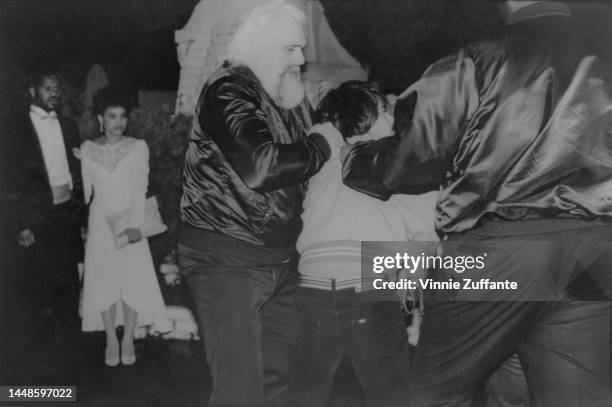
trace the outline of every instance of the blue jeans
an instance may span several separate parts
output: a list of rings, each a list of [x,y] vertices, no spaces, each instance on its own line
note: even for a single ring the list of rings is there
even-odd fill
[[[197,318],[204,342],[207,361],[211,371],[213,387],[208,407],[287,407],[288,367],[288,353],[293,334],[293,304],[298,276],[293,264],[289,262],[274,266],[237,266],[226,256],[179,245],[180,264],[195,305]]]
[[[405,405],[406,399],[402,394],[406,387],[399,382],[407,377],[402,370],[408,367],[408,353],[407,335],[399,301],[395,302],[364,301],[361,293],[356,293],[354,289],[331,291],[308,288],[298,288],[296,300],[297,334],[290,361],[290,394],[291,406],[319,407],[324,406],[332,390],[333,379],[344,354],[349,357],[370,406],[392,406]]]

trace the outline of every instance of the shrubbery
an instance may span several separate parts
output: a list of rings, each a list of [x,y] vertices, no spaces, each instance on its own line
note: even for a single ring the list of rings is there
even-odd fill
[[[192,118],[182,115],[175,116],[169,108],[161,107],[156,109],[135,109],[130,116],[129,131],[131,136],[143,139],[147,142],[150,152],[150,158],[149,195],[156,195],[161,215],[168,228],[167,233],[149,239],[150,245],[156,265],[165,256],[175,249],[180,218],[179,204],[182,192],[182,176],[185,152],[187,147]]]

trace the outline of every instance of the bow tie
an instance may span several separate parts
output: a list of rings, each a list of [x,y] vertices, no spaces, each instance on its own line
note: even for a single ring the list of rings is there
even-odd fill
[[[36,109],[38,110],[31,109],[30,111],[36,115],[42,120],[57,120],[57,114],[55,111],[47,112],[40,110]]]

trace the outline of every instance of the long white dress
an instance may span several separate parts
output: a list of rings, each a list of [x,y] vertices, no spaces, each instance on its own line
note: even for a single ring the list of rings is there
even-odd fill
[[[89,209],[88,232],[85,254],[82,331],[95,331],[104,329],[101,312],[107,310],[120,299],[137,312],[137,327],[153,325],[149,331],[158,332],[169,332],[171,328],[155,272],[147,239],[127,245],[121,249],[117,249],[109,226],[104,216],[130,208],[130,227],[138,227],[143,223],[145,198],[148,184],[148,168],[149,151],[145,141],[127,137],[110,146],[103,145],[90,141],[85,141],[81,147],[82,176],[86,203],[93,199]],[[120,301],[116,308],[116,325],[123,325],[123,311]]]

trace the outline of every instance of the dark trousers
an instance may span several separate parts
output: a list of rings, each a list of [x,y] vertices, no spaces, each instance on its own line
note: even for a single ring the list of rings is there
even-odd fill
[[[447,244],[458,254],[488,252],[492,264],[478,273],[494,281],[508,279],[519,282],[519,293],[497,292],[498,300],[458,301],[455,293],[440,291],[426,291],[425,296],[425,315],[410,382],[412,406],[465,406],[480,405],[475,398],[487,378],[506,360],[516,352],[519,356],[524,369],[531,395],[532,406],[610,406],[610,300],[606,292],[609,287],[609,253],[601,243],[611,239],[610,226],[585,223],[571,230],[563,230],[565,221],[540,221],[499,222],[465,234],[452,236]],[[553,283],[558,291],[556,299],[532,301],[534,295],[550,294],[555,290],[543,290],[543,282]],[[441,280],[454,277],[439,270],[434,270]],[[557,231],[542,232],[542,225],[557,227]],[[506,295],[517,300],[507,300]]]
[[[293,305],[297,281],[297,272],[291,262],[273,266],[237,266],[225,256],[195,249],[179,244],[180,263],[195,304],[197,317],[205,345],[207,361],[211,371],[213,387],[208,407],[262,407],[287,406],[288,368],[288,353],[294,330]]]
[[[349,357],[366,396],[369,406],[392,406],[405,405],[406,400],[401,398],[401,393],[406,388],[399,383],[404,377],[402,370],[407,368],[407,336],[399,302],[364,301],[362,293],[356,293],[354,289],[345,289],[338,291],[331,291],[308,288],[298,288],[296,300],[297,334],[290,361],[290,394],[291,406],[304,406],[313,407],[324,406],[331,393],[335,374],[344,354]]]
[[[80,322],[78,314],[78,306],[80,286],[78,275],[78,264],[83,258],[83,245],[79,223],[71,216],[63,211],[61,204],[56,213],[49,217],[44,224],[33,230],[35,237],[35,244],[25,249],[20,248],[22,259],[23,270],[26,275],[26,281],[27,287],[22,288],[28,292],[32,293],[32,303],[36,304],[35,309],[41,310],[46,309],[51,311],[53,319],[57,327],[66,332],[80,333]]]

